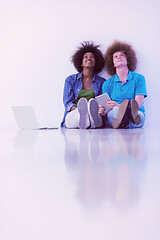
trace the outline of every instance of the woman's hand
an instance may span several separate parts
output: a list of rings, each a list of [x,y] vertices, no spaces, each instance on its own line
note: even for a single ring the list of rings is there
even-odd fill
[[[71,107],[70,111],[72,111],[76,109],[77,107],[75,105]]]
[[[106,104],[108,108],[112,110],[115,106],[118,106],[118,108],[120,104],[119,104],[114,101],[110,101],[112,100],[108,101],[107,102]]]

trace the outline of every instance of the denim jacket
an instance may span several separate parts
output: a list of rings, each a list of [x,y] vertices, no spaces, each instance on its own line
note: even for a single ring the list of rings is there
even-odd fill
[[[65,111],[62,123],[61,124],[62,127],[64,122],[65,122],[65,118],[67,114],[70,110],[72,106],[76,106],[76,101],[78,97],[79,93],[82,88],[82,71],[81,73],[73,74],[66,78],[64,86],[63,97],[63,101],[65,109]],[[102,86],[105,81],[105,79],[95,74],[91,83],[91,84],[96,96],[102,94]]]

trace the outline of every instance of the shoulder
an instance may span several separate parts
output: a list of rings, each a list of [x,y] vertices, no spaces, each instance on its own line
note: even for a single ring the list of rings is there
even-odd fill
[[[115,76],[114,74],[113,76],[106,80],[104,84],[105,85],[111,84],[114,80]]]
[[[65,80],[66,83],[72,83],[77,80],[79,74],[77,73],[78,74],[73,74],[68,76]]]
[[[102,77],[95,74],[95,76],[96,80],[97,80],[103,83],[104,81],[105,83],[106,79]]]
[[[145,77],[141,74],[135,72],[131,72],[132,74],[133,79],[145,79]]]

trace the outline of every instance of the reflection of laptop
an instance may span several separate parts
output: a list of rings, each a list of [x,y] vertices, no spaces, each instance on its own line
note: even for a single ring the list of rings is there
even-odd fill
[[[54,129],[58,129],[57,127],[53,128],[49,128],[45,126],[44,127],[40,127],[34,111],[32,106],[13,106],[12,109],[14,115],[18,126],[21,129],[33,129],[37,130]]]
[[[95,97],[95,98],[99,106],[100,105],[101,105],[105,107],[106,108],[104,113],[106,113],[111,110],[106,106],[107,101],[110,100],[111,100],[107,93],[105,93],[103,94]]]

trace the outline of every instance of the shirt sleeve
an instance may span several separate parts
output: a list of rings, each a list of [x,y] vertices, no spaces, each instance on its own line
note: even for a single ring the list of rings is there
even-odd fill
[[[73,81],[72,76],[70,76],[66,78],[64,86],[63,97],[63,101],[66,111],[69,112],[72,106],[76,106],[75,101],[75,96],[73,86]]]
[[[142,75],[141,75],[137,78],[136,85],[135,96],[140,95],[144,95],[144,97],[147,97],[147,92],[146,88],[145,77]]]
[[[102,94],[107,93],[110,97],[110,83],[109,82],[111,81],[107,80],[103,83],[102,88]]]
[[[99,88],[98,95],[101,95],[102,93],[102,87],[104,83],[106,80],[103,78],[101,78],[101,83]]]

